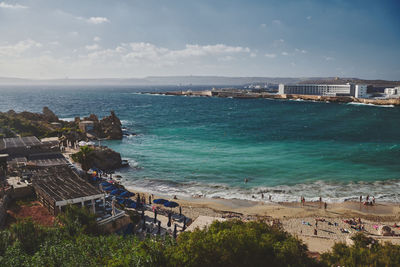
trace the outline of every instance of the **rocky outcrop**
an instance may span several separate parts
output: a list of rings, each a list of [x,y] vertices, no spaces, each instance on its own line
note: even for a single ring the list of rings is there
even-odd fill
[[[59,118],[55,115],[56,114],[47,107],[43,107],[42,114],[43,112],[43,118],[45,121],[52,122],[58,122],[59,120]]]
[[[122,139],[123,135],[122,130],[122,126],[121,122],[117,116],[115,115],[114,111],[111,111],[111,115],[107,117],[105,117],[99,122],[105,136],[109,139],[118,139],[118,140]]]
[[[122,167],[122,163],[121,156],[118,152],[116,152],[111,149],[102,147],[103,148],[97,148],[94,150],[89,152],[86,156],[86,158],[82,165],[83,169],[87,170],[93,167],[98,168],[104,170],[113,170]]]
[[[84,121],[93,121],[94,123],[93,129],[91,133],[95,135],[95,137],[103,139],[117,140],[121,140],[123,136],[122,126],[121,122],[117,116],[116,115],[114,111],[111,111],[109,116],[104,117],[103,119],[99,120],[97,116],[93,114],[91,114],[87,117],[83,118]],[[75,123],[78,125],[80,121],[79,118],[75,118]]]

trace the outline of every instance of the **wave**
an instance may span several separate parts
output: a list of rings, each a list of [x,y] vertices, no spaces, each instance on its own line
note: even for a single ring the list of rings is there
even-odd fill
[[[186,197],[191,197],[200,196],[209,198],[237,199],[269,202],[269,195],[272,202],[298,202],[301,196],[305,197],[307,201],[318,201],[320,196],[328,203],[343,202],[352,200],[357,201],[361,194],[364,198],[366,195],[375,196],[377,201],[386,202],[400,202],[400,196],[398,193],[400,189],[400,180],[394,180],[371,182],[338,183],[321,181],[310,183],[291,185],[248,187],[235,187],[224,184],[213,183],[183,182],[168,181],[160,179],[128,179],[123,180],[124,185],[128,188],[133,188],[140,191],[163,195]],[[261,197],[264,193],[264,198]]]
[[[346,104],[353,105],[367,106],[380,107],[393,108],[396,106],[392,105],[379,105],[368,103],[351,102],[350,102]]]
[[[72,122],[76,119],[73,117],[68,117],[66,118],[59,118],[60,120],[70,122]]]

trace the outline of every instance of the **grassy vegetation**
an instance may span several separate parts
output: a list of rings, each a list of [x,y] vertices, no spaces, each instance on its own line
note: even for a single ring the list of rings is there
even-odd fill
[[[0,137],[13,137],[17,134],[24,136],[37,136],[38,138],[51,137],[56,137],[64,133],[68,133],[72,131],[81,132],[75,127],[66,127],[54,129],[48,122],[39,120],[35,120],[34,118],[31,118],[25,114],[25,116],[21,114],[16,114],[0,113]]]

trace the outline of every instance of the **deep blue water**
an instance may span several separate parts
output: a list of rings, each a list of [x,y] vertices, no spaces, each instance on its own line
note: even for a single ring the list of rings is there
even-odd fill
[[[137,94],[142,91],[172,89],[166,88],[4,88],[0,89],[0,111],[14,110],[40,112],[43,106],[48,106],[61,118],[81,117],[93,113],[104,116],[114,109],[126,128],[138,135],[125,138],[121,141],[107,141],[107,145],[118,151],[130,161],[132,168],[121,171],[126,184],[150,191],[182,195],[205,194],[210,197],[242,198],[251,199],[252,195],[259,199],[261,191],[272,195],[274,200],[297,200],[301,194],[315,199],[320,195],[333,201],[338,201],[367,194],[374,195],[379,199],[399,201],[400,175],[400,108],[298,101],[185,97]],[[248,178],[249,182],[244,185],[243,178]]]

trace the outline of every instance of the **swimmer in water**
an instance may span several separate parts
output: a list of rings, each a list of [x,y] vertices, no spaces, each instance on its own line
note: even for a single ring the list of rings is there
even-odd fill
[[[248,178],[245,178],[244,181],[244,183],[247,183],[248,182]]]

